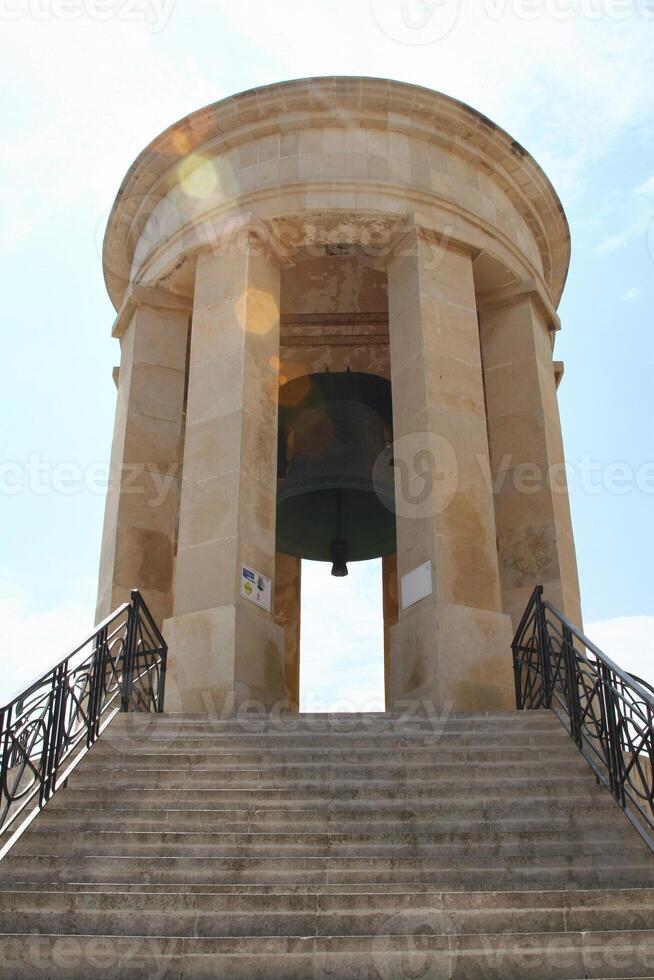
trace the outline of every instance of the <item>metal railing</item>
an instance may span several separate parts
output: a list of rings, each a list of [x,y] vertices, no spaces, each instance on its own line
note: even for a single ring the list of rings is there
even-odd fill
[[[607,787],[650,848],[654,849],[654,688],[616,665],[549,602],[543,599],[543,588],[539,585],[532,594],[512,643],[517,708],[522,709],[552,708],[560,719],[593,770],[598,781]]]
[[[90,638],[28,688],[0,709],[0,845],[11,835],[11,840],[0,848],[0,858],[39,810],[43,808],[118,711],[162,711],[164,703],[167,646],[140,593],[134,590],[130,599],[100,624]]]

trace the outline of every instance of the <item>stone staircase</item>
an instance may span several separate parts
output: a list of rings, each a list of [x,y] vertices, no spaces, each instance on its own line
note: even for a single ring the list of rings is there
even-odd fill
[[[510,978],[654,977],[654,858],[591,772],[552,712],[540,711],[400,719],[391,715],[303,715],[263,721],[213,720],[204,716],[127,714],[118,716],[61,790],[0,865],[0,976],[88,978],[319,978],[435,980],[439,978]]]

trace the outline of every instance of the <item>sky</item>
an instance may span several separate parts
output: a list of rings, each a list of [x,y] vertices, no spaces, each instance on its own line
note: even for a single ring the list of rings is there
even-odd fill
[[[652,305],[654,261],[654,0],[305,0],[0,0],[0,266],[2,343],[0,447],[0,702],[83,639],[92,628],[106,475],[116,395],[110,371],[119,360],[118,343],[109,337],[114,312],[104,289],[100,251],[106,219],[119,183],[135,156],[163,128],[196,108],[245,89],[294,77],[340,74],[382,76],[420,84],[460,98],[493,119],[528,149],[545,169],[562,199],[571,227],[573,250],[569,277],[559,310],[562,322],[555,353],[567,366],[559,393],[586,632],[619,663],[654,682],[654,494]],[[346,580],[331,580],[326,567],[307,563],[304,567],[302,693],[304,705],[323,709],[348,696],[352,707],[370,706],[382,700],[381,584],[379,562],[355,568]]]

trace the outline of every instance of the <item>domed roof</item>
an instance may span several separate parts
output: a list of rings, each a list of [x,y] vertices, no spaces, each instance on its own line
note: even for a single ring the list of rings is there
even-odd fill
[[[154,206],[167,191],[172,181],[165,176],[186,156],[207,145],[232,147],[252,137],[253,131],[263,134],[291,129],[295,118],[312,110],[324,119],[319,125],[347,125],[356,116],[357,125],[394,129],[428,139],[430,130],[443,135],[462,156],[481,160],[484,169],[501,187],[529,227],[540,252],[546,285],[555,304],[560,300],[570,259],[569,228],[560,200],[545,173],[529,153],[492,121],[463,102],[427,88],[393,80],[362,77],[336,76],[292,80],[248,90],[201,108],[168,127],[140,153],[123,179],[111,212],[104,240],[103,261],[106,286],[115,306],[118,310],[130,281],[130,270],[138,236]]]

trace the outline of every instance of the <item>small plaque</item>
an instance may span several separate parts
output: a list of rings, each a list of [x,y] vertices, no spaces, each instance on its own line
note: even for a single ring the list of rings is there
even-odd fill
[[[241,596],[269,612],[271,611],[272,601],[272,584],[271,580],[254,569],[246,565],[242,565],[241,578],[241,585],[240,592]]]
[[[431,562],[427,561],[401,577],[401,608],[405,609],[426,597],[432,594],[432,573]]]

